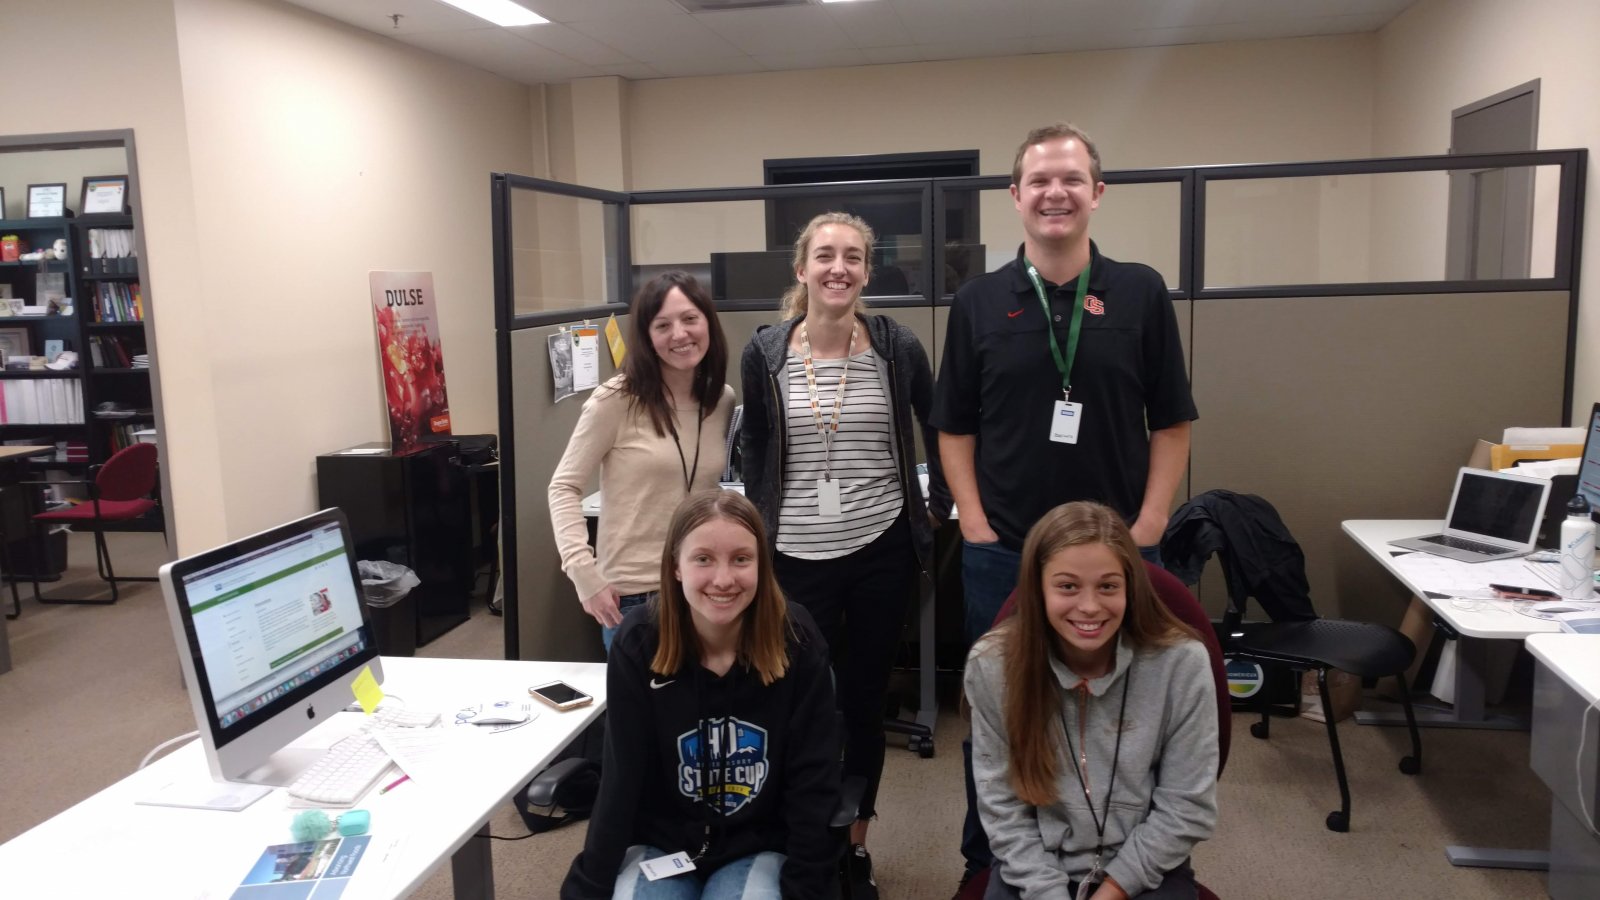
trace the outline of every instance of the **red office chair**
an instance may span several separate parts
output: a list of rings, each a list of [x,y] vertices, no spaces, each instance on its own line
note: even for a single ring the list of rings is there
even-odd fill
[[[32,518],[36,525],[66,524],[75,529],[86,528],[94,530],[97,570],[100,578],[111,586],[110,598],[49,598],[41,596],[36,575],[33,581],[35,599],[41,603],[107,605],[118,602],[118,582],[130,581],[145,582],[157,581],[155,577],[115,576],[105,538],[105,529],[108,524],[126,522],[142,517],[158,505],[147,496],[155,489],[157,468],[157,450],[154,444],[136,443],[116,452],[104,464],[89,467],[89,478],[82,480],[57,480],[30,484],[80,484],[88,487],[89,499],[73,506],[36,514]],[[40,537],[36,528],[35,541]]]
[[[1179,619],[1199,634],[1208,652],[1216,689],[1219,745],[1219,777],[1225,767],[1231,743],[1231,703],[1222,651],[1209,618],[1199,602],[1181,581],[1161,567],[1146,563],[1148,574],[1158,596]],[[956,895],[956,900],[982,900],[993,867],[978,873],[964,884]],[[1016,594],[1013,590],[994,620],[997,625],[1015,612]],[[1215,894],[1197,882],[1197,900],[1219,900]]]

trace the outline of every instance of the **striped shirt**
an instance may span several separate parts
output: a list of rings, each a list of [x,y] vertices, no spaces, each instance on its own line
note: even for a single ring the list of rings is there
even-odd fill
[[[779,552],[801,559],[828,559],[844,556],[872,542],[893,523],[904,503],[894,460],[892,410],[871,349],[845,359],[812,360],[824,424],[831,424],[842,368],[849,365],[844,404],[828,456],[833,479],[839,483],[842,515],[825,517],[819,512],[817,483],[824,475],[824,443],[812,410],[804,363],[793,351],[787,359],[786,454],[776,547]]]

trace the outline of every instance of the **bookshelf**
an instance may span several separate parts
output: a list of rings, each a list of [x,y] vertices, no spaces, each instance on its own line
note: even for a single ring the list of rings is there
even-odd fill
[[[69,459],[40,457],[26,462],[32,468],[55,468],[70,471],[80,470],[88,463],[87,428],[83,421],[85,393],[83,368],[67,370],[0,369],[0,440],[75,446],[68,449]],[[0,286],[6,287],[12,299],[30,306],[41,305],[39,275],[59,275],[64,296],[75,297],[72,220],[67,218],[0,219],[0,235],[16,235],[30,251],[52,247],[57,240],[67,240],[69,258],[62,260],[0,263]],[[75,307],[72,315],[13,315],[8,305],[0,319],[0,336],[9,352],[25,349],[29,355],[44,355],[47,342],[60,341],[64,349],[77,351],[84,345],[81,322]]]
[[[138,269],[138,257],[131,255],[133,220],[132,215],[85,215],[72,220],[75,294],[82,330],[79,344],[85,383],[85,422],[88,433],[89,459],[98,462],[135,440],[138,431],[154,428],[153,397],[148,366],[148,344],[144,326],[146,302]],[[107,401],[132,414],[109,417],[96,412]],[[110,235],[126,234],[120,256]]]

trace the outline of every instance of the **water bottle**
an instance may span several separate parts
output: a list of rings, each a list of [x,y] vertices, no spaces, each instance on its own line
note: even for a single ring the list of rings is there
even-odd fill
[[[1577,600],[1589,599],[1593,591],[1593,563],[1595,547],[1595,526],[1590,516],[1589,504],[1581,494],[1576,494],[1567,505],[1568,514],[1560,529],[1560,579],[1563,598]]]

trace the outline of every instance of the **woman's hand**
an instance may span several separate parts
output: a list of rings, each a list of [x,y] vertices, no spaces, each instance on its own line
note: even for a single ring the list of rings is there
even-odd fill
[[[622,621],[619,605],[620,596],[614,587],[608,583],[604,588],[582,601],[583,609],[604,627],[617,627]]]
[[[1090,900],[1129,900],[1129,896],[1114,879],[1108,877],[1098,887],[1091,896]]]

